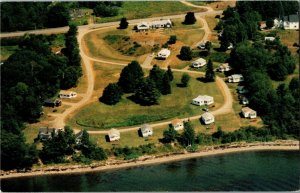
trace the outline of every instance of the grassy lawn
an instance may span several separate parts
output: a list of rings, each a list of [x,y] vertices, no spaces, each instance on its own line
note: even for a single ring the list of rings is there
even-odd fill
[[[96,18],[96,23],[101,23],[120,20],[122,17],[126,17],[128,19],[144,18],[151,17],[156,17],[169,15],[173,15],[185,13],[189,11],[201,11],[203,10],[198,8],[187,6],[179,2],[171,1],[167,2],[167,1],[162,2],[154,1],[140,1],[136,2],[132,1],[124,1],[123,5],[122,6],[119,10],[119,14],[117,16],[104,18]]]
[[[0,49],[0,61],[4,61],[8,59],[8,57],[17,51],[19,47],[16,45],[12,46],[1,46]]]
[[[215,108],[220,107],[223,101],[223,98],[215,83],[203,83],[197,80],[196,81],[197,76],[192,76],[189,88],[180,88],[175,85],[180,82],[181,73],[174,73],[175,79],[172,83],[172,94],[160,97],[160,105],[148,106],[141,106],[126,98],[128,95],[124,95],[119,103],[114,106],[106,105],[97,101],[87,106],[77,113],[73,118],[69,120],[68,125],[78,128],[85,128],[91,130],[98,130],[115,127],[119,127],[137,125],[144,123],[165,120],[169,120],[175,117],[186,117],[197,114],[202,113],[201,107],[195,106],[190,104],[192,99],[201,94],[206,94],[214,96],[215,104]],[[116,82],[118,78],[113,69],[110,76],[104,80],[105,84],[98,83],[96,93],[102,96],[102,89],[106,86],[108,82]],[[98,80],[102,80],[102,74],[101,69],[96,69],[97,73],[96,81]],[[104,68],[111,68],[108,65]],[[126,108],[126,113],[122,110]],[[114,73],[115,75],[111,77]]]
[[[169,46],[170,51],[171,49],[171,56],[166,60],[153,60],[151,64],[157,64],[162,67],[166,67],[170,65],[174,68],[184,68],[187,62],[179,60],[177,57],[182,46],[185,45],[191,46],[202,39],[204,35],[204,31],[201,28],[203,23],[199,22],[193,25],[183,25],[181,20],[173,20],[175,26],[171,29],[157,30],[151,30],[147,32],[136,32],[129,28],[125,30],[120,30],[113,28],[103,29],[94,31],[88,34],[84,38],[85,48],[91,56],[105,59],[111,61],[128,63],[133,60],[136,60],[143,63],[148,54],[153,52],[152,47],[157,44],[159,45],[158,52],[164,43],[166,43],[171,35],[176,35],[177,39],[177,43]]]

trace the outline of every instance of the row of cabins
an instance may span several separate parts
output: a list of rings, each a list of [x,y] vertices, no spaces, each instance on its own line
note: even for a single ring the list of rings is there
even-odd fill
[[[142,22],[137,24],[137,31],[147,31],[151,29],[166,28],[170,28],[172,27],[172,23],[170,19],[159,19],[161,20],[157,20],[150,22]]]

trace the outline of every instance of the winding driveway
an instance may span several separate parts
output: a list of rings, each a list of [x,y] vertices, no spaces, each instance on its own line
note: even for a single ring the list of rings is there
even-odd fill
[[[83,99],[76,103],[74,103],[67,109],[63,113],[56,116],[54,121],[52,121],[53,127],[60,128],[65,125],[65,121],[72,113],[86,105],[91,98],[93,93],[95,79],[92,62],[100,62],[100,63],[126,66],[128,63],[124,63],[112,62],[93,58],[89,56],[84,52],[83,45],[83,39],[84,35],[99,28],[118,26],[120,22],[110,22],[108,23],[87,25],[83,26],[78,26],[78,41],[79,45],[80,53],[87,78],[87,90],[85,94],[83,94]],[[221,77],[216,77],[216,83],[218,87],[221,91],[224,98],[224,102],[222,106],[218,109],[214,111],[211,111],[212,114],[217,115],[233,112],[232,105],[232,101],[233,101],[231,93],[229,89]],[[64,27],[60,28],[56,28],[39,30],[28,31],[24,32],[0,33],[0,38],[5,37],[12,37],[21,36],[26,33],[39,34],[46,34],[63,33],[68,31],[68,27]],[[128,20],[131,26],[142,21],[152,20],[165,18],[172,19],[179,18],[183,18],[186,14],[181,14],[177,15],[158,17],[154,17],[145,19]],[[195,13],[196,17],[204,16],[210,14],[219,14],[223,11],[213,11],[210,7],[200,6],[196,6],[198,7],[205,8],[209,11],[203,12]],[[209,28],[205,19],[200,18],[203,24],[205,34],[201,42],[206,41],[208,36],[211,32]],[[191,71],[183,69],[172,69],[173,71],[178,72],[184,72],[202,75],[204,75],[204,72]],[[161,122],[150,124],[152,127],[163,126],[170,124],[170,120]],[[135,130],[139,128],[138,126],[133,126],[120,129],[120,132],[125,132]],[[89,131],[89,133],[94,134],[107,134],[108,130],[102,131]],[[190,117],[184,119],[194,120],[199,119],[202,115],[198,115]],[[151,69],[151,66],[141,66],[146,69]],[[185,4],[190,4],[187,2],[183,1],[181,2]],[[198,41],[194,46],[199,44]]]

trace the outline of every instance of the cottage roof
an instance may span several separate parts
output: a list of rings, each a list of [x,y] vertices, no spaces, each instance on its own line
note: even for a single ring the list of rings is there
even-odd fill
[[[62,90],[58,93],[64,95],[68,95],[72,93],[76,93],[72,91],[70,91]]]
[[[171,121],[172,126],[174,126],[180,123],[182,123],[182,120],[178,119],[175,119]]]
[[[83,130],[81,130],[81,131],[75,134],[75,138],[78,139],[76,138],[81,138],[83,134]]]
[[[169,55],[170,54],[170,50],[166,49],[162,49],[158,54],[159,55]]]
[[[224,64],[220,64],[221,69],[222,68],[226,68],[230,67],[229,64],[230,63],[222,63]]]
[[[243,75],[241,74],[235,74],[231,75],[232,79],[233,77],[234,79],[243,77]]]
[[[208,101],[213,100],[213,97],[206,95],[199,95],[199,96],[193,99],[193,100],[200,101]]]
[[[116,135],[120,135],[120,131],[116,129],[112,129],[108,132],[109,136]]]
[[[242,107],[242,112],[247,113],[248,113],[257,112],[252,109],[248,107],[244,107],[243,109]]]
[[[56,129],[55,128],[41,127],[43,128],[39,128],[39,133],[42,134],[49,134],[53,132],[55,132]]]
[[[192,63],[206,63],[206,60],[202,58],[199,58]]]
[[[208,112],[206,112],[200,116],[205,120],[207,120],[214,119],[214,115]]]
[[[151,25],[162,25],[171,24],[171,20],[169,19],[163,19],[159,20],[156,20],[151,22]]]
[[[141,131],[142,133],[149,130],[152,130],[152,128],[149,124],[145,124],[141,126]]]
[[[292,15],[285,16],[283,17],[284,21],[295,22],[299,22],[299,16],[296,14]]]

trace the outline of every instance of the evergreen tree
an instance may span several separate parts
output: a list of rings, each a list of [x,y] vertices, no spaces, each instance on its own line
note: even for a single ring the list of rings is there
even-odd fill
[[[173,81],[174,78],[173,73],[169,64],[167,71],[168,77],[169,75],[169,80],[172,81]]]
[[[192,58],[192,49],[191,51],[190,47],[186,46],[182,46],[181,50],[180,51],[180,59],[183,60],[191,60]]]
[[[122,89],[122,91],[126,93],[131,93],[136,91],[137,86],[142,79],[143,79],[144,75],[143,71],[140,65],[137,61],[133,61],[130,63],[125,67],[123,69],[120,75],[119,82],[118,80],[118,84]]]
[[[211,60],[210,58],[207,64],[205,76],[205,80],[208,82],[212,82],[215,81],[215,74],[213,69],[213,65]]]
[[[184,131],[182,135],[182,140],[184,141],[182,141],[185,146],[189,146],[194,144],[195,142],[195,132],[193,127],[190,122],[185,122],[184,125]]]
[[[274,20],[270,18],[266,20],[266,24],[267,28],[271,29],[274,25]]]
[[[165,72],[163,77],[162,84],[162,92],[160,92],[164,95],[171,94],[171,86],[168,73],[166,72]]]
[[[154,65],[152,69],[151,69],[149,74],[149,78],[152,79],[155,84],[157,89],[162,93],[164,92],[164,85],[163,81],[164,75],[164,70],[162,70],[159,66],[155,65]]]
[[[194,12],[188,12],[185,17],[185,19],[183,23],[186,24],[194,24],[196,22],[196,18],[195,17]]]
[[[208,52],[209,54],[212,47],[212,43],[209,41],[208,40],[205,44],[205,48]]]
[[[155,84],[152,79],[148,78],[144,79],[143,79],[138,86],[135,93],[135,98],[137,101],[139,103],[143,105],[150,105],[159,104],[159,100],[160,94],[159,90],[156,88]]]
[[[119,26],[119,29],[126,29],[128,27],[128,23],[126,18],[121,18]]]
[[[176,35],[171,35],[168,41],[168,44],[175,44],[177,40],[177,39]]]
[[[184,73],[181,78],[181,82],[183,87],[187,87],[190,80],[190,76],[186,73]]]
[[[69,22],[70,18],[69,11],[65,5],[66,4],[60,3],[59,2],[52,6],[50,6],[47,16],[47,26],[50,27],[60,27],[67,26]]]
[[[111,83],[104,89],[102,97],[100,97],[100,101],[104,103],[109,105],[113,105],[117,103],[121,100],[122,94],[121,88],[119,87],[117,83]]]
[[[173,142],[175,141],[178,135],[178,132],[172,127],[168,128],[170,129],[164,130],[163,135],[164,139],[163,137],[164,142],[168,143]]]

